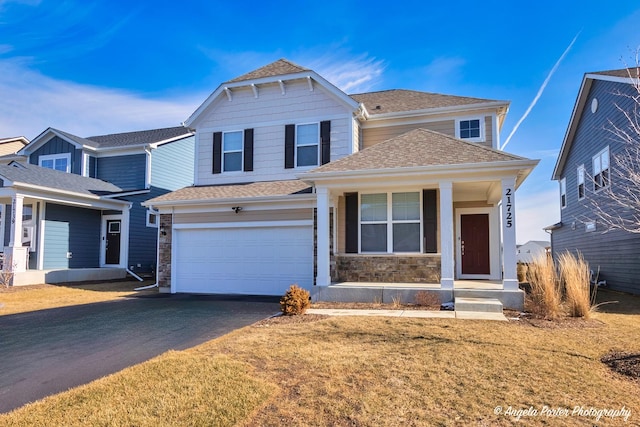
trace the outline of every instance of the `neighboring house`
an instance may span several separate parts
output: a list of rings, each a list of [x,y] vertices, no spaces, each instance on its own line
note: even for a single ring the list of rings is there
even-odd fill
[[[626,114],[633,118],[637,118],[636,114],[638,93],[635,87],[639,82],[638,78],[631,78],[627,69],[589,73],[584,76],[555,167],[552,178],[560,183],[561,222],[545,229],[551,232],[552,249],[554,258],[564,251],[581,252],[592,270],[613,289],[640,294],[640,272],[640,235],[619,230],[608,230],[596,215],[594,203],[616,215],[629,214],[621,209],[608,207],[604,199],[609,188],[615,192],[620,190],[620,182],[615,180],[616,156],[623,155],[627,144],[612,133],[613,127],[627,128],[629,124]]]
[[[0,157],[3,156],[12,155],[16,153],[29,143],[28,139],[23,136],[18,137],[0,138]]]
[[[514,300],[507,305],[522,306],[522,295],[516,278],[515,191],[538,162],[499,151],[500,133],[509,102],[403,90],[394,90],[348,95],[313,71],[282,59],[220,85],[184,124],[196,130],[196,158],[195,185],[145,202],[160,212],[160,230],[158,283],[161,292],[226,293],[281,295],[293,282],[311,291],[317,299],[373,299],[366,284],[413,283],[412,291],[424,288],[437,289],[447,301],[453,296],[454,281],[464,279],[492,279],[496,296]]]
[[[0,198],[1,228],[0,239],[4,248],[4,262],[13,265],[15,273],[14,284],[21,284],[123,277],[126,269],[139,273],[154,273],[156,268],[158,224],[157,213],[143,206],[141,202],[193,183],[194,155],[194,137],[191,131],[181,126],[177,127],[82,138],[53,128],[47,129],[19,152],[27,160],[0,166]]]
[[[550,253],[550,242],[544,241],[529,241],[522,245],[518,245],[517,250],[517,263],[530,263],[537,259],[539,259]]]

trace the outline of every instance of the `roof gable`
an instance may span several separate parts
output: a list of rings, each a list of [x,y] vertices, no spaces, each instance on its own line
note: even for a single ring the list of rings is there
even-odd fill
[[[417,129],[385,141],[343,158],[324,165],[309,172],[311,174],[330,172],[343,172],[390,169],[470,164],[520,160],[528,160],[528,159],[461,140],[433,131],[425,129]]]
[[[232,83],[265,78],[283,75],[293,74],[310,70],[285,59],[280,59],[276,61],[228,81],[225,83]]]

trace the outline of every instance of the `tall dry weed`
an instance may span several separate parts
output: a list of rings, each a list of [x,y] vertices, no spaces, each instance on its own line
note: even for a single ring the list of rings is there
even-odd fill
[[[527,274],[527,278],[531,288],[531,300],[533,304],[532,310],[540,315],[550,319],[556,319],[562,314],[561,299],[561,293],[559,283],[559,278],[552,259],[544,255],[542,255],[535,258],[533,262],[528,265]]]
[[[595,287],[593,294],[591,291],[589,265],[584,259],[581,253],[574,255],[567,251],[559,255],[558,260],[561,278],[564,286],[566,305],[569,317],[581,317],[588,318],[595,298]]]

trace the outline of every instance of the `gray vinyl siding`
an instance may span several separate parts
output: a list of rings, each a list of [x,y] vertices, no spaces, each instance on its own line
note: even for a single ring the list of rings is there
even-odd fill
[[[580,251],[594,272],[600,271],[600,279],[605,280],[612,289],[640,294],[640,236],[620,231],[605,231],[593,212],[592,204],[601,200],[603,193],[594,193],[592,157],[608,146],[610,153],[611,186],[614,191],[616,187],[614,157],[624,151],[624,143],[616,139],[609,130],[609,119],[618,126],[625,126],[626,120],[616,106],[628,110],[634,106],[631,99],[615,94],[619,91],[633,95],[633,88],[628,85],[612,82],[595,80],[590,90],[582,115],[579,119],[575,137],[560,177],[566,178],[566,188],[567,206],[561,210],[562,227],[552,232],[552,246],[554,257],[565,251]],[[585,198],[578,201],[577,170],[580,165],[585,166]],[[586,232],[585,222],[596,221],[596,232]],[[596,113],[591,113],[591,104],[594,97],[599,101]],[[600,206],[607,207],[600,202]]]
[[[92,156],[88,156],[89,162],[89,177],[96,178],[97,174],[97,158]]]
[[[57,136],[55,136],[50,140],[31,154],[29,157],[29,164],[39,165],[39,156],[66,153],[71,153],[71,161],[70,172],[76,174],[81,174],[82,154],[82,149],[76,149],[74,145]]]
[[[122,198],[133,203],[129,213],[130,217],[129,236],[129,256],[127,266],[131,268],[135,272],[147,272],[156,271],[157,251],[157,240],[158,228],[146,226],[146,216],[147,208],[143,207],[140,203],[149,199],[166,193],[167,191],[152,188],[150,193],[141,195]]]
[[[192,136],[181,140],[159,146],[158,148],[152,151],[151,170],[151,185],[157,188],[174,191],[187,186],[191,186],[194,182],[194,164],[195,138]]]
[[[129,155],[109,157],[102,157],[97,159],[97,178],[111,183],[125,190],[145,189],[146,165],[146,154],[135,154]]]
[[[44,253],[46,262],[49,245],[57,255],[55,259],[51,258],[51,263],[61,263],[60,254],[66,240],[68,249],[64,252],[72,252],[72,258],[68,260],[68,268],[94,268],[99,267],[100,255],[101,212],[97,210],[86,209],[49,203],[46,204],[45,211],[45,221],[50,222],[64,223],[68,224],[68,235],[66,236],[62,233],[63,225],[59,224],[52,225],[55,232],[49,235],[49,228],[45,225],[45,242]]]

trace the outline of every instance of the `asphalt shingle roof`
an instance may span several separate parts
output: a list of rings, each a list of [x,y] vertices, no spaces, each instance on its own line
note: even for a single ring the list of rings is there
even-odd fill
[[[425,92],[398,89],[375,92],[357,94],[349,95],[356,101],[364,104],[370,115],[398,112],[406,111],[410,111],[459,106],[491,102],[495,102],[495,100],[484,99]]]
[[[157,129],[131,132],[94,136],[85,138],[97,146],[101,148],[151,144],[187,135],[191,133],[188,129],[182,126],[174,127]]]
[[[299,194],[311,193],[311,187],[307,184],[300,180],[287,180],[283,181],[256,182],[237,184],[187,187],[158,197],[150,200],[150,204],[170,201],[213,200],[261,197],[294,195]]]
[[[338,172],[436,166],[441,165],[468,164],[503,161],[526,160],[521,157],[454,138],[437,132],[425,129],[417,129],[385,141],[333,162],[324,165],[311,171],[311,173],[332,172]]]
[[[274,62],[228,81],[227,83],[231,83],[262,78],[296,73],[304,71],[308,71],[310,70],[285,59],[280,59]]]
[[[110,183],[104,181],[75,174],[58,171],[37,166],[26,163],[13,164],[7,165],[0,165],[0,177],[13,182],[44,187],[77,193],[87,195],[101,195],[123,191],[122,189]]]

